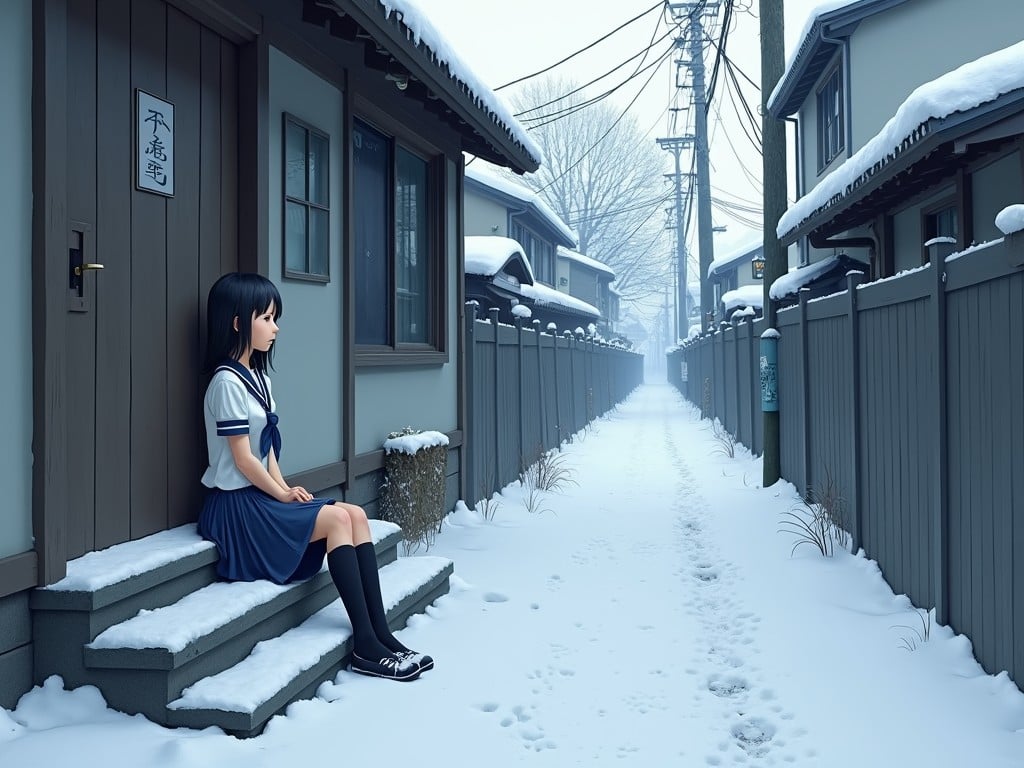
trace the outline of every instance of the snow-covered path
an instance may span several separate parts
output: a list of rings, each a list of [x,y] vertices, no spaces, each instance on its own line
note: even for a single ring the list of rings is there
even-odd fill
[[[734,459],[723,454],[707,423],[667,385],[645,386],[569,445],[560,456],[575,481],[561,493],[543,493],[530,513],[525,489],[514,483],[491,502],[492,520],[464,507],[451,514],[430,552],[456,561],[451,591],[399,634],[408,645],[434,654],[438,667],[412,684],[395,684],[342,673],[312,701],[296,703],[260,737],[242,742],[217,732],[171,731],[106,710],[93,690],[63,691],[57,679],[27,695],[14,713],[0,712],[0,766],[50,764],[74,754],[77,768],[115,764],[234,768],[328,762],[349,765],[576,765],[705,766],[789,765],[846,768],[865,766],[1024,766],[1024,697],[1006,676],[986,676],[970,655],[970,643],[944,627],[932,627],[930,641],[902,647],[919,615],[904,596],[894,596],[871,560],[843,553],[826,560],[804,546],[791,558],[792,537],[777,532],[779,519],[799,501],[789,483],[760,489],[761,463],[739,448]]]

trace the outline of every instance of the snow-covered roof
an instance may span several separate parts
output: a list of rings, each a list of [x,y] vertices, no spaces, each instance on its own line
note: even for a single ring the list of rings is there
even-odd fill
[[[556,256],[560,257],[582,264],[602,273],[609,274],[613,280],[616,275],[615,271],[604,263],[573,250],[560,246],[556,247]]]
[[[727,315],[732,309],[739,307],[744,307],[763,308],[763,287],[760,285],[745,285],[733,290],[727,291],[720,297]]]
[[[329,28],[332,35],[349,39],[363,39],[372,51],[375,46],[378,56],[367,56],[367,66],[381,71],[383,80],[384,68],[396,78],[396,85],[410,96],[423,102],[436,98],[447,107],[446,118],[450,125],[461,134],[463,149],[481,154],[520,173],[535,171],[544,160],[541,147],[517,120],[508,104],[489,87],[458,54],[432,19],[429,4],[414,0],[364,0],[360,2],[337,0],[317,0],[307,4],[311,22],[325,26],[333,13],[343,21],[338,32],[332,23]]]
[[[523,296],[533,299],[538,305],[555,305],[581,313],[596,318],[600,318],[600,311],[592,305],[541,283],[535,283],[531,285],[521,285],[520,292]]]
[[[828,64],[835,52],[835,39],[847,36],[861,20],[900,4],[907,0],[823,0],[810,11],[794,47],[788,54],[785,71],[766,103],[771,115],[777,118],[788,116],[797,111],[821,73],[821,69]]]
[[[708,279],[712,279],[718,275],[738,266],[745,261],[750,261],[759,251],[763,250],[763,233],[758,233],[755,240],[753,237],[746,240],[727,254],[713,260],[708,269]]]
[[[528,187],[503,176],[490,163],[477,159],[465,166],[465,177],[483,186],[499,192],[531,207],[538,216],[548,223],[550,227],[564,238],[567,243],[578,245],[578,236],[555,212],[542,197]]]
[[[531,283],[534,279],[532,270],[520,244],[511,238],[496,236],[465,236],[465,273],[491,277],[503,270],[512,262],[518,262],[522,266],[516,272],[524,270]],[[517,274],[520,280],[524,280],[522,276]]]
[[[827,272],[839,262],[839,256],[834,255],[814,263],[791,270],[786,274],[778,278],[772,283],[769,294],[771,299],[778,300],[790,295],[795,294],[806,285]]]
[[[835,206],[848,194],[932,130],[931,121],[945,119],[957,113],[971,110],[1011,92],[1024,88],[1024,40],[1013,45],[977,59],[915,89],[879,133],[788,209],[778,222],[777,233],[781,240],[805,221],[825,209]]]

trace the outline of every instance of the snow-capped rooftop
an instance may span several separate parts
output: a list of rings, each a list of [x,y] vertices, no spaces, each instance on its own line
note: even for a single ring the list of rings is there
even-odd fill
[[[465,236],[465,273],[491,277],[501,271],[509,261],[518,255],[530,277],[533,281],[532,270],[520,244],[515,240],[506,237],[496,236]]]
[[[839,261],[839,257],[834,255],[805,266],[793,269],[773,282],[770,288],[770,299],[778,300],[795,293],[818,277],[824,274]]]
[[[926,133],[928,120],[945,118],[955,113],[970,110],[1010,92],[1024,88],[1024,40],[1013,45],[977,59],[915,89],[879,133],[789,208],[778,223],[777,234],[781,239],[821,209],[835,205],[866,177],[872,174],[897,156],[906,142]]]
[[[708,278],[712,279],[717,275],[737,266],[744,261],[748,261],[754,257],[755,253],[763,248],[763,233],[757,233],[755,237],[753,236],[743,241],[737,246],[733,248],[725,255],[714,259],[708,267]]]
[[[533,207],[537,215],[546,220],[550,226],[561,234],[574,245],[578,244],[578,235],[555,212],[542,197],[528,187],[504,176],[491,164],[478,158],[466,165],[465,172],[466,177],[474,180],[483,185],[512,197],[525,204]]]
[[[563,292],[557,290],[541,283],[535,283],[531,285],[520,285],[520,293],[524,296],[532,299],[538,304],[556,305],[592,316],[596,319],[600,317],[600,311],[592,305]]]
[[[481,80],[467,63],[462,60],[442,33],[431,21],[428,9],[421,8],[418,0],[378,0],[388,19],[394,14],[408,30],[414,44],[423,44],[432,54],[439,65],[446,65],[451,78],[464,86],[477,105],[491,114],[492,119],[520,144],[537,163],[543,163],[543,153],[541,148],[516,119],[510,107],[485,83]]]
[[[616,275],[615,271],[610,267],[602,262],[578,252],[559,245],[556,249],[556,256],[562,257],[589,267],[595,270],[610,275],[613,280]]]
[[[721,298],[726,314],[738,307],[748,307],[760,309],[763,307],[763,286],[759,284],[755,285],[747,285],[725,292]]]

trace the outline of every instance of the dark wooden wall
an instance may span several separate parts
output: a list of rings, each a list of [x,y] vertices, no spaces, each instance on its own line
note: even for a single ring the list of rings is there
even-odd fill
[[[238,54],[235,46],[162,0],[70,0],[68,10],[68,218],[85,224],[91,234],[94,258],[106,268],[87,277],[92,309],[84,314],[68,313],[69,463],[68,558],[193,520],[198,515],[205,455],[201,403],[205,297],[210,285],[223,272],[237,269]],[[175,104],[175,194],[171,198],[136,190],[134,174],[134,117],[136,88]]]

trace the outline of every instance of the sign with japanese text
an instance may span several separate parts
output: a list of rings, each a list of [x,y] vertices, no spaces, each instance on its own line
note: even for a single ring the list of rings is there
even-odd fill
[[[752,259],[752,279],[763,279],[765,266],[765,259],[761,256],[756,258]]]
[[[139,189],[167,196],[174,196],[174,106],[170,103],[137,89],[136,122],[136,184]]]

